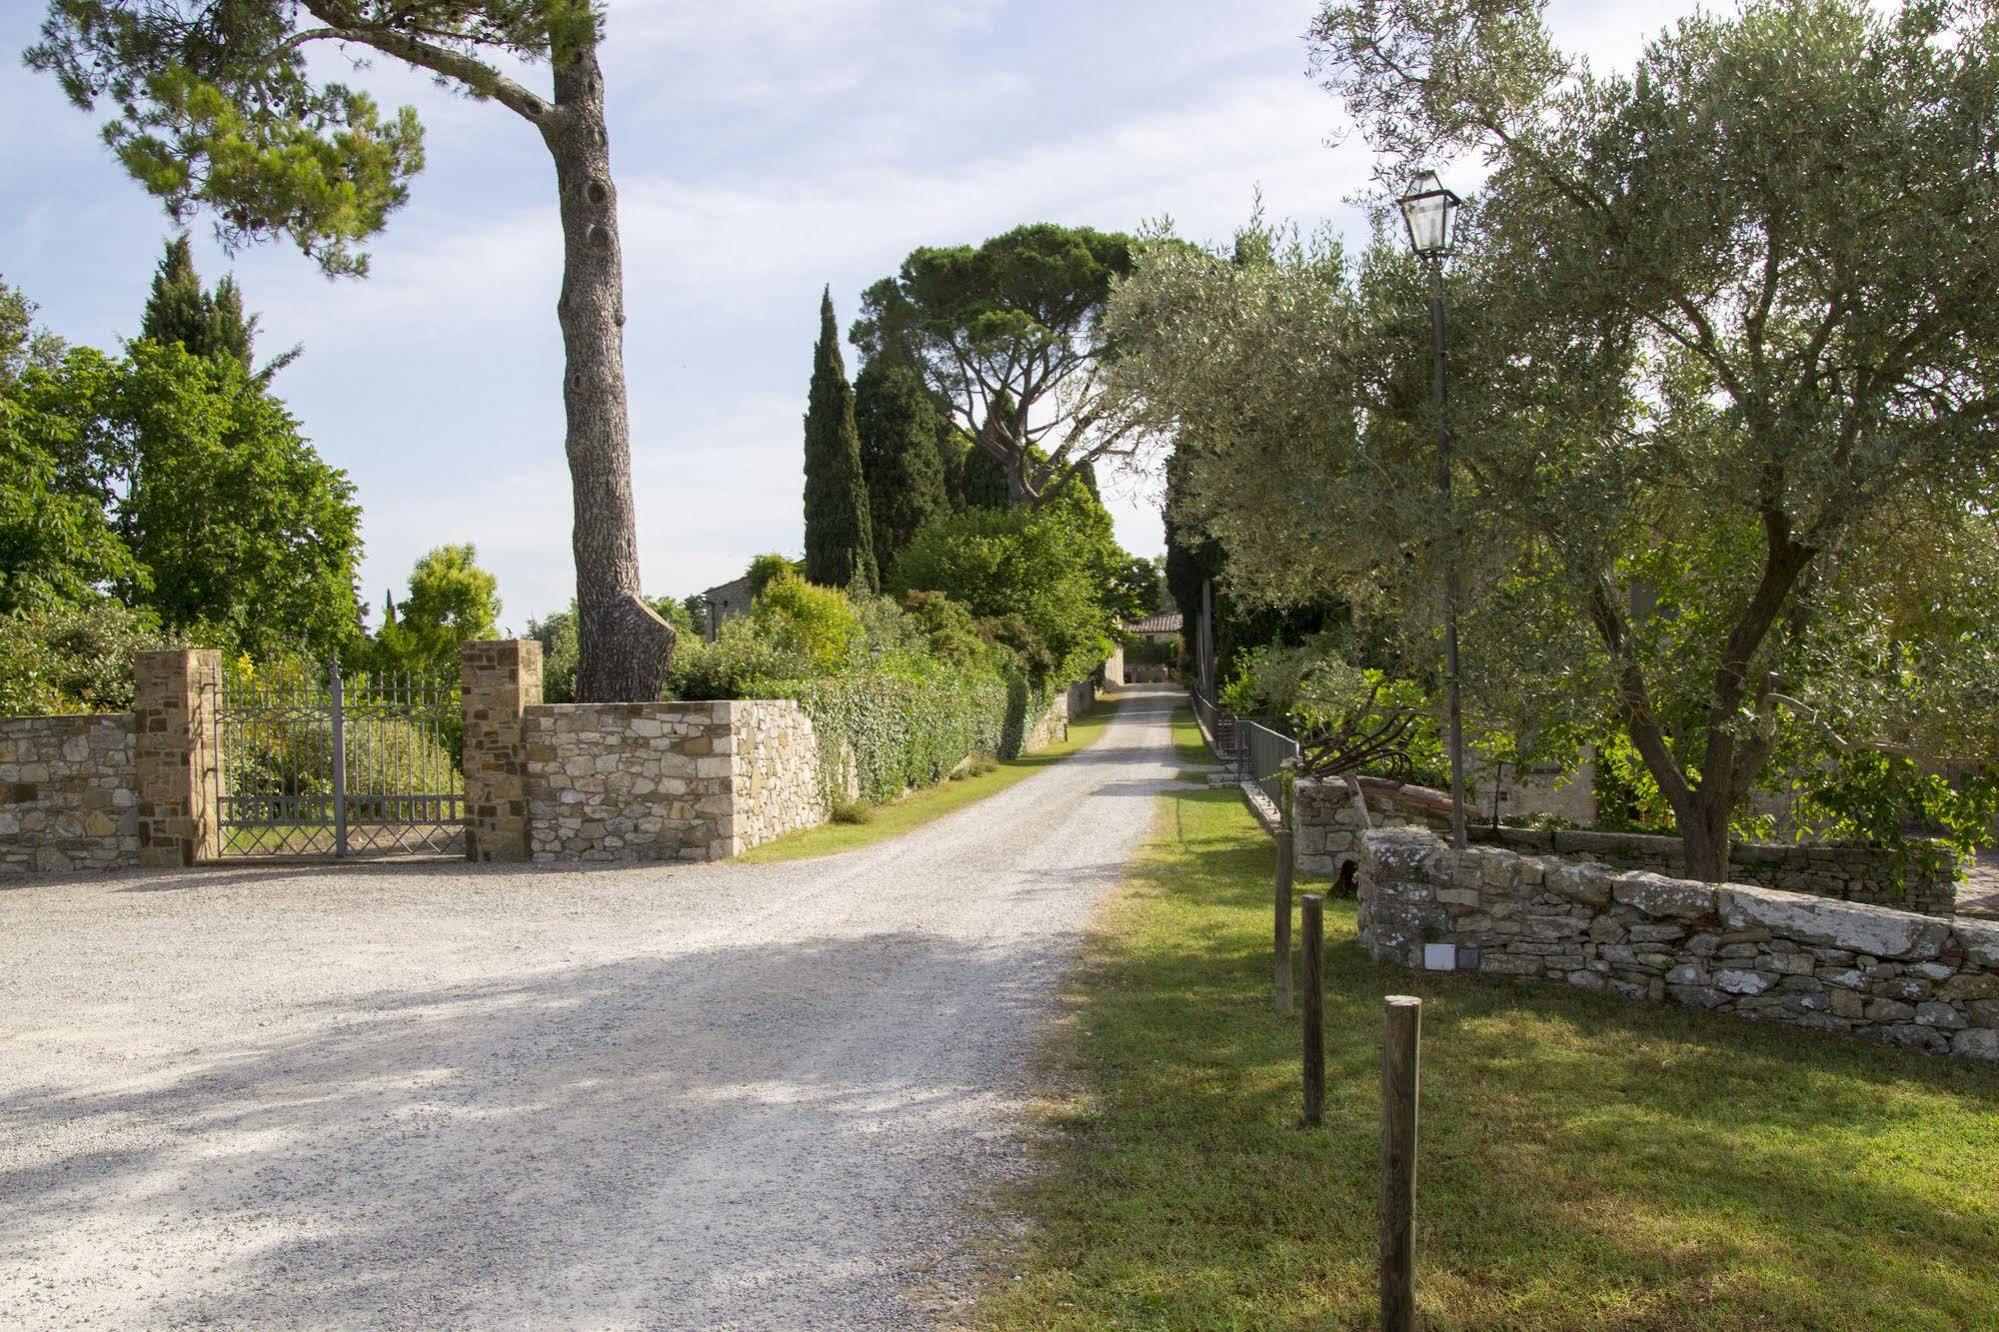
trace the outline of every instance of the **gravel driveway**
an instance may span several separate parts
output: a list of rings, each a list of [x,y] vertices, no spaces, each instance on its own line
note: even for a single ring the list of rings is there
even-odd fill
[[[0,889],[0,1325],[15,1327],[905,1327],[931,1321],[906,1295],[950,1272],[979,1226],[962,1207],[976,1187],[1021,1165],[1013,1120],[1036,1028],[1091,910],[1139,843],[1173,763],[1167,690],[1134,689],[1102,741],[1012,788],[895,841],[830,859],[766,866],[470,870],[461,865],[232,870],[43,881]]]

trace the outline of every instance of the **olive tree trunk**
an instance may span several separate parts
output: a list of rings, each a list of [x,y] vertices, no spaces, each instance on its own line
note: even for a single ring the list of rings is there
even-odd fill
[[[602,76],[593,43],[560,60],[552,71],[556,110],[543,121],[543,132],[555,165],[564,243],[564,271],[557,311],[565,349],[564,392],[567,454],[574,502],[573,551],[576,570],[580,659],[576,690],[578,702],[657,700],[674,647],[675,632],[641,597],[622,346],[623,286],[615,191],[610,171]]]

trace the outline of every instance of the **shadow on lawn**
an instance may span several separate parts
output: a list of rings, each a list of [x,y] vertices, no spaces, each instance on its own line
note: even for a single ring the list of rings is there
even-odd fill
[[[1334,1305],[1360,1320],[1371,1280],[1382,996],[1409,992],[1424,996],[1422,1196],[1425,1308],[1447,1325],[1715,1327],[1745,1325],[1742,1309],[1796,1319],[1821,1285],[1842,1290],[1843,1325],[1954,1326],[1999,1261],[1999,1068],[1802,1031],[1509,979],[1420,974],[1374,963],[1356,941],[1351,902],[1327,899],[1327,1127],[1298,1130],[1297,1026],[1269,1009],[1270,842],[1214,808],[1240,802],[1235,791],[1179,789],[1163,827],[1172,844],[1151,873],[1141,863],[1137,902],[1161,898],[1176,920],[1169,936],[1095,945],[1084,991],[1093,995],[1091,1052],[1116,1070],[1118,1113],[1156,1122],[1151,1145],[1186,1197],[1241,1197],[1248,1174],[1263,1204],[1240,1224],[1310,1233],[1351,1291]]]

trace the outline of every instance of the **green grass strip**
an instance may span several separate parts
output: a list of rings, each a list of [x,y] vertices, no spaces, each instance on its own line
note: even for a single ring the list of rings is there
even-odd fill
[[[1999,1328],[1999,1068],[1500,978],[1416,974],[1372,963],[1356,942],[1352,902],[1328,902],[1328,1121],[1321,1131],[1299,1128],[1299,1021],[1276,1018],[1268,1000],[1271,846],[1233,790],[1182,786],[1163,797],[1149,841],[1097,922],[1050,1053],[1051,1109],[1041,1172],[1009,1199],[1032,1223],[1019,1251],[1004,1256],[971,1321],[984,1328],[1261,1329],[1370,1327],[1374,1321],[1381,998],[1391,992],[1424,996],[1417,1281],[1425,1329],[1952,1329]]]

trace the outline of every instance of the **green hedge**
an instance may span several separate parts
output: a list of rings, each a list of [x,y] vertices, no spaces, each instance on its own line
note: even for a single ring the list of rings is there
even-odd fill
[[[819,745],[823,789],[829,802],[852,778],[861,798],[878,803],[894,799],[908,789],[936,784],[974,752],[1009,758],[1020,755],[1028,729],[1054,701],[1051,692],[1033,689],[1020,679],[991,676],[967,679],[945,676],[922,678],[883,672],[867,672],[848,676],[778,683],[764,696],[795,699],[813,722]]]

